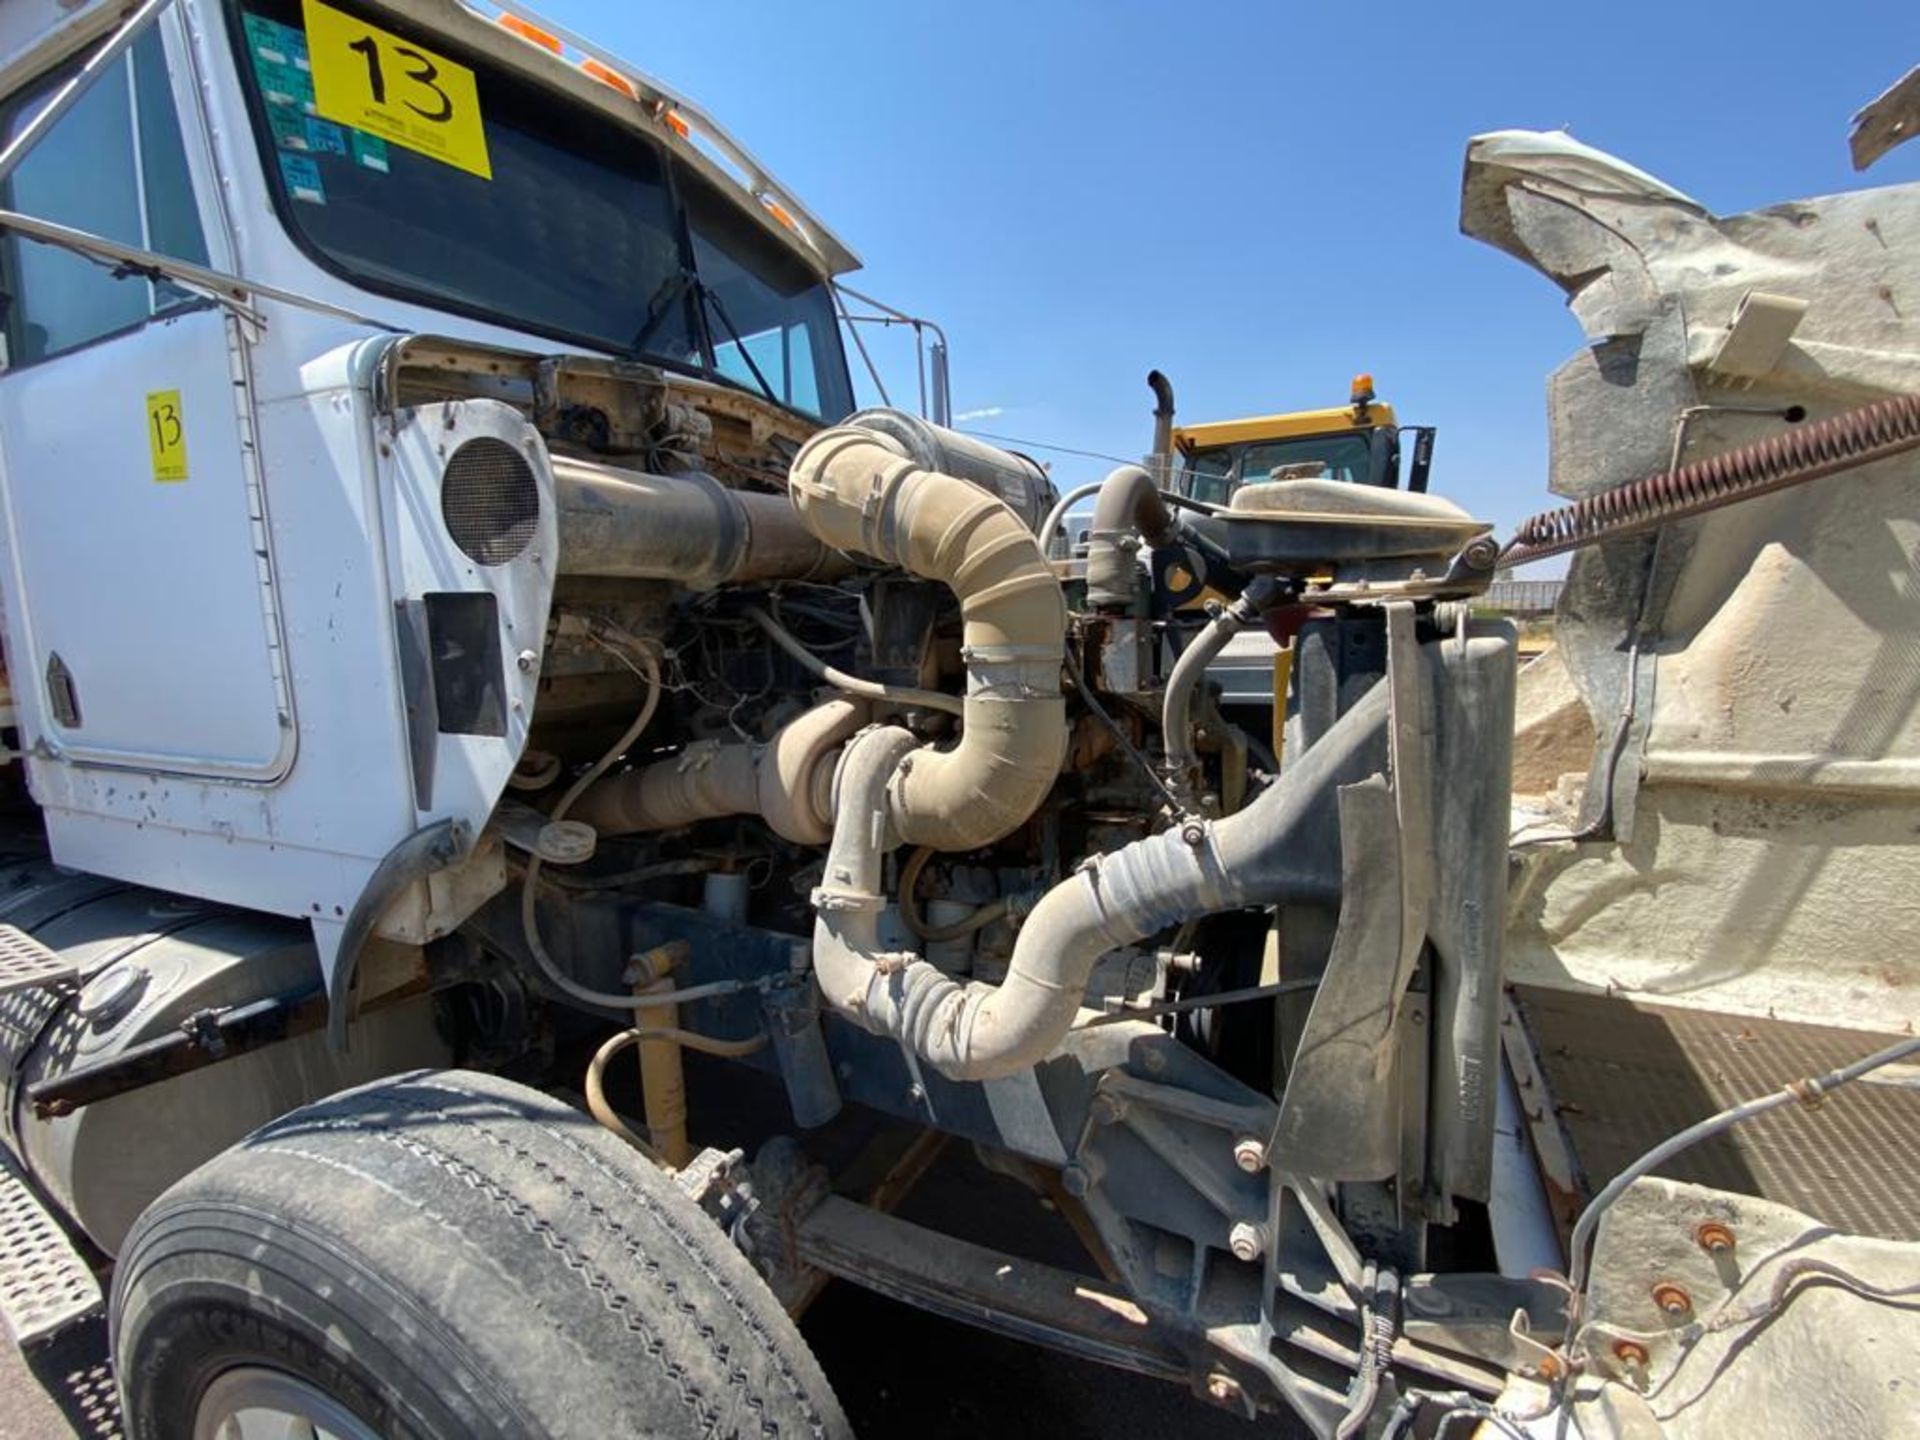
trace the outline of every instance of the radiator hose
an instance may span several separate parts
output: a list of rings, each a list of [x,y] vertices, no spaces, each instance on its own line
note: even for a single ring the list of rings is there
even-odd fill
[[[888,777],[913,750],[912,736],[894,726],[866,731],[849,747],[836,784],[838,816],[823,883],[815,895],[814,967],[826,1000],[869,1030],[896,1039],[949,1078],[977,1082],[1019,1073],[1047,1058],[1067,1036],[1100,956],[1178,923],[1228,909],[1284,902],[1320,883],[1307,840],[1314,835],[1337,834],[1337,790],[1383,768],[1389,693],[1379,682],[1265,791],[1240,812],[1217,822],[1191,820],[1090,861],[1044,896],[1019,931],[1007,977],[999,986],[956,981],[916,955],[879,950],[880,872],[884,853],[895,842],[882,799]]]

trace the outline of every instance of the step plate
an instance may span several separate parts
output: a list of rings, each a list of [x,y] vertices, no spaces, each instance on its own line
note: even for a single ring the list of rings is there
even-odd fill
[[[74,965],[26,933],[11,925],[0,924],[0,994],[23,990],[47,988],[58,984],[76,982],[79,976]]]
[[[0,1149],[0,1318],[16,1345],[24,1348],[44,1342],[69,1326],[102,1311],[103,1299],[98,1281],[61,1226],[44,1207],[10,1154]]]

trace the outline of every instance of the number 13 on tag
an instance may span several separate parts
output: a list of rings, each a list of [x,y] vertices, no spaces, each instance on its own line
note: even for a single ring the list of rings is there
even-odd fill
[[[315,0],[302,0],[316,111],[324,118],[374,135],[485,179],[492,178],[474,71],[390,32]]]
[[[184,419],[179,390],[147,393],[146,406],[153,479],[157,482],[185,482],[188,478],[187,454],[184,435]]]

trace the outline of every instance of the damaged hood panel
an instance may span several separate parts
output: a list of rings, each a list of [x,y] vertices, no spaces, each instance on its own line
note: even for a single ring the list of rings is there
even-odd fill
[[[1555,627],[1560,656],[1591,717],[1597,744],[1578,814],[1567,821],[1582,842],[1523,851],[1531,866],[1511,918],[1510,956],[1516,975],[1572,988],[1607,986],[1713,1008],[1873,1027],[1920,1019],[1911,955],[1920,951],[1920,865],[1903,814],[1920,789],[1920,466],[1911,454],[1577,553]],[[1548,381],[1551,490],[1578,500],[1894,395],[1920,394],[1920,184],[1872,188],[1721,217],[1659,179],[1562,134],[1504,131],[1472,140],[1465,160],[1462,231],[1524,261],[1560,285],[1587,341]]]

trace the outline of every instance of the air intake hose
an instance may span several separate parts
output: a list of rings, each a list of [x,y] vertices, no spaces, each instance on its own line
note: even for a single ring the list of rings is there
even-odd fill
[[[1032,815],[1057,779],[1068,739],[1061,680],[1067,618],[1063,594],[1037,538],[1003,499],[957,477],[919,468],[896,439],[859,426],[841,426],[819,433],[802,448],[791,466],[789,495],[810,534],[836,550],[862,555],[947,585],[960,600],[968,681],[959,743],[949,750],[924,746],[903,757],[887,784],[886,815],[896,840],[949,852],[977,848],[1009,834]],[[864,825],[867,815],[846,816],[842,818]]]

